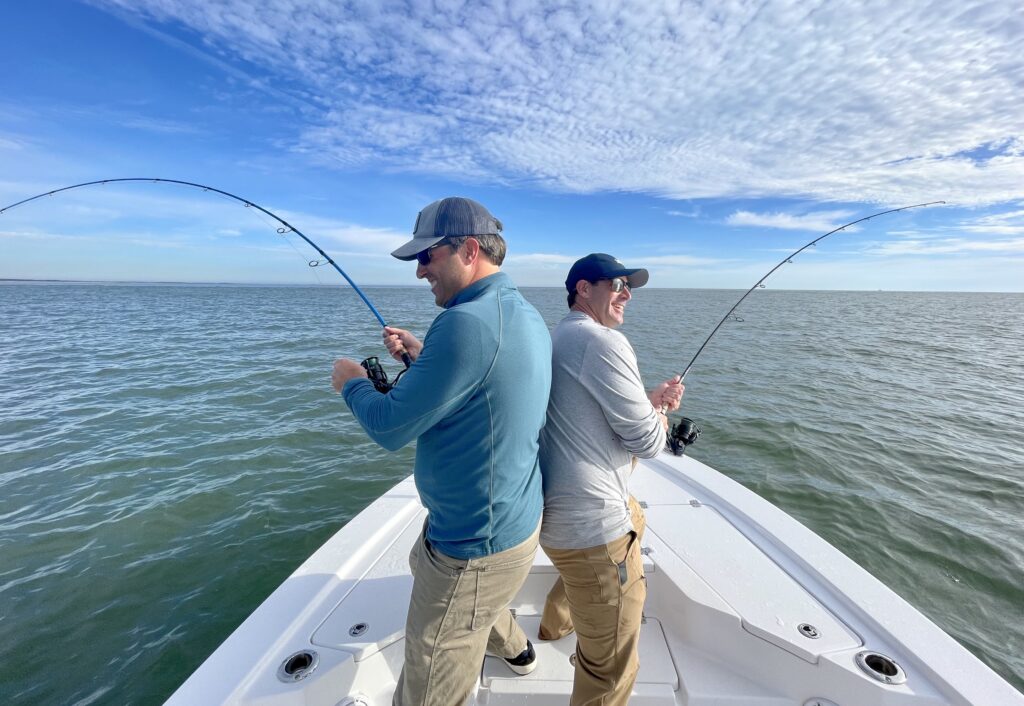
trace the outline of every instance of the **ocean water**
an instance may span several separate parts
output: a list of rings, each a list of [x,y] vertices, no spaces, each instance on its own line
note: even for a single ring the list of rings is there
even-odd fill
[[[0,285],[0,704],[160,704],[275,587],[345,522],[410,471],[413,450],[387,453],[366,438],[328,382],[333,358],[381,355],[378,324],[347,288],[64,284]],[[1024,683],[1024,294],[795,292],[756,291],[711,342],[688,375],[684,409],[705,432],[689,453],[756,491],[822,535],[914,605],[1021,690]],[[641,289],[635,294],[623,330],[634,344],[648,386],[679,372],[741,291]],[[367,293],[388,321],[422,334],[438,311],[425,288],[367,288]],[[525,289],[551,326],[565,313],[564,293],[556,289]]]

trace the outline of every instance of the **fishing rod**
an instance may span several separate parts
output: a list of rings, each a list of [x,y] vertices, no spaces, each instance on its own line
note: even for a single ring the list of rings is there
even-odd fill
[[[718,323],[704,341],[679,376],[679,383],[684,380],[697,359],[710,341],[727,320],[731,318],[741,321],[734,313],[741,303],[756,289],[765,287],[764,281],[785,264],[792,264],[792,258],[826,238],[853,225],[881,216],[911,209],[946,203],[945,201],[932,201],[886,210],[863,217],[840,226],[812,240],[783,259],[756,282],[750,289],[746,291]],[[674,455],[682,455],[685,451],[686,447],[695,442],[701,431],[691,419],[685,417],[672,427],[668,443]]]
[[[131,177],[90,181],[56,189],[27,198],[0,209],[0,215],[10,210],[38,199],[75,189],[96,185],[125,182],[166,183],[201,189],[205,192],[213,192],[241,203],[248,208],[254,208],[282,224],[275,230],[282,235],[293,233],[298,235],[322,256],[323,260],[313,260],[308,262],[310,268],[330,264],[348,282],[383,327],[387,327],[387,323],[363,291],[339,265],[319,246],[297,228],[276,214],[254,202],[231,193],[214,187],[187,181],[172,179]],[[398,379],[412,364],[412,358],[404,351],[401,355],[405,367],[394,380],[389,382],[386,374],[377,357],[370,357],[361,362],[378,392],[386,393],[397,383]]]

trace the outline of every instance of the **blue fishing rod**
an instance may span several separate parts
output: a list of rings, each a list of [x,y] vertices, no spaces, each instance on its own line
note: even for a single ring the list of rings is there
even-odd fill
[[[739,306],[754,290],[765,287],[764,281],[785,264],[791,264],[794,257],[826,238],[849,227],[881,216],[911,209],[946,203],[945,201],[934,201],[906,206],[875,213],[844,224],[814,239],[789,255],[777,264],[756,282],[750,289],[746,291],[725,315],[706,338],[678,378],[681,383],[711,339],[730,318],[741,321],[734,313]],[[672,427],[668,441],[669,447],[675,455],[684,455],[687,446],[695,442],[701,431],[691,419],[685,417]]]
[[[133,177],[99,180],[81,183],[56,189],[27,198],[0,209],[0,215],[10,210],[38,199],[64,192],[89,186],[128,182],[161,183],[175,184],[200,189],[206,192],[213,192],[243,204],[246,208],[254,208],[281,224],[276,231],[282,235],[294,233],[299,236],[324,258],[321,260],[313,260],[308,263],[311,268],[329,263],[348,282],[384,328],[387,323],[363,291],[333,259],[311,239],[294,226],[273,212],[249,200],[226,191],[209,186],[192,182],[174,179]],[[408,354],[403,352],[401,356],[406,368],[398,373],[394,381],[389,381],[386,374],[377,357],[370,357],[361,362],[363,366],[377,390],[385,394],[397,383],[398,379],[412,364],[412,360]]]

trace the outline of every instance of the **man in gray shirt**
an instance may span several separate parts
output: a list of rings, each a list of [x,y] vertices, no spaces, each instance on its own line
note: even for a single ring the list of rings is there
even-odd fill
[[[665,445],[668,422],[661,409],[677,409],[684,389],[676,377],[645,393],[632,346],[615,328],[620,327],[632,289],[644,286],[650,277],[645,269],[630,269],[608,254],[590,254],[573,264],[566,282],[570,312],[553,331],[552,391],[539,444],[545,504],[540,544],[561,574],[548,596],[540,629],[540,639],[556,639],[577,630],[576,670],[571,704],[626,704],[638,671],[637,647],[646,587],[643,579],[639,540],[643,527],[643,512],[629,494],[628,481],[636,457],[653,458]]]

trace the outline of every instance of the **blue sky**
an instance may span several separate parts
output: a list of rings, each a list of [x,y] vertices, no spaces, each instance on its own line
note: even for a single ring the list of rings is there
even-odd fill
[[[573,259],[600,250],[652,271],[651,286],[747,288],[786,254],[839,224],[888,208],[940,199],[950,204],[886,216],[830,238],[771,277],[772,288],[1024,291],[1024,51],[1024,17],[1016,2],[651,2],[264,2],[177,0],[9,3],[0,36],[0,207],[46,190],[94,179],[151,176],[199,182],[238,194],[282,215],[324,247],[359,284],[414,284],[414,268],[387,255],[409,236],[418,209],[439,197],[462,194],[478,199],[505,223],[510,253],[505,267],[521,285],[560,286]],[[0,214],[0,278],[338,283],[338,274],[303,264],[315,254],[238,204],[195,190],[153,185],[111,185],[68,192]]]

